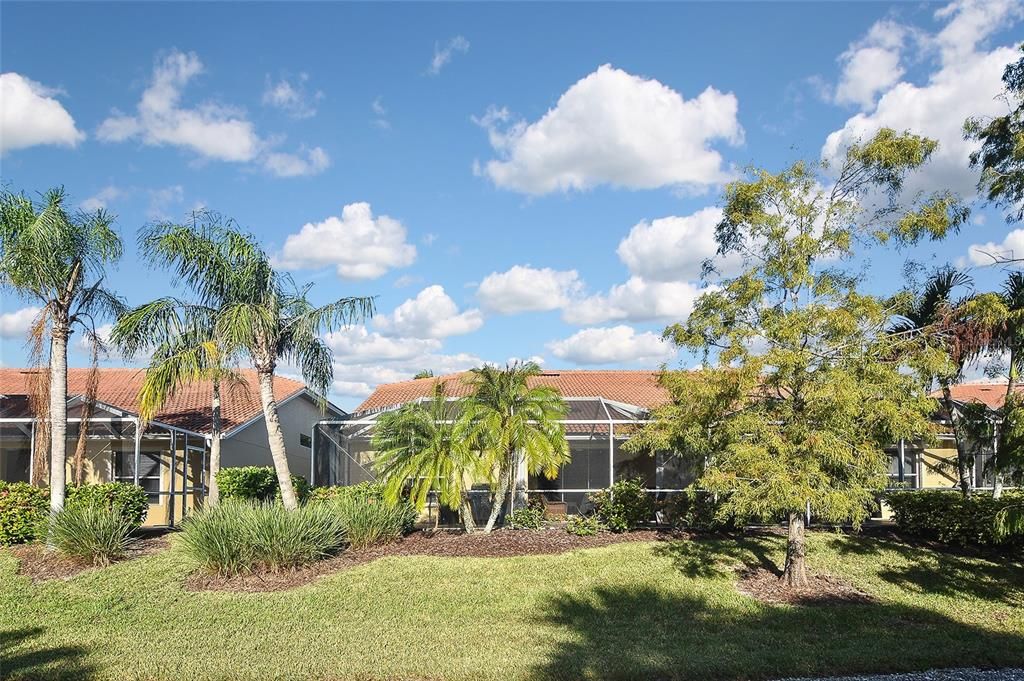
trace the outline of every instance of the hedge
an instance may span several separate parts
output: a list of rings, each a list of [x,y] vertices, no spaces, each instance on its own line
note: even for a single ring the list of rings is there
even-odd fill
[[[110,482],[67,487],[65,506],[72,507],[90,505],[117,511],[121,517],[136,528],[140,526],[145,519],[149,504],[147,494],[140,486],[124,482]]]
[[[271,467],[248,466],[223,468],[217,472],[216,477],[220,497],[226,500],[230,499],[261,502],[267,502],[281,497],[275,468]],[[310,487],[305,478],[297,475],[291,475],[292,483],[299,501],[304,501],[308,495]]]
[[[49,488],[36,487],[24,482],[13,483],[0,481],[0,546],[31,541],[37,538],[40,529],[49,512]],[[134,527],[141,526],[148,508],[147,494],[142,488],[130,483],[113,482],[91,485],[69,486],[66,491],[65,506],[70,507],[80,507],[90,505],[116,510]]]
[[[1007,492],[999,499],[994,499],[991,493],[975,492],[967,499],[959,491],[923,490],[890,492],[883,497],[892,510],[897,527],[906,534],[960,546],[993,546],[1022,545],[1022,538],[1012,536],[1001,540],[996,537],[994,531],[994,518],[1000,510],[1012,504],[1019,504],[1024,498],[1019,492]]]
[[[35,538],[39,526],[48,515],[49,507],[49,493],[47,489],[35,487],[25,482],[8,482],[0,481],[0,545],[8,545],[30,541]]]

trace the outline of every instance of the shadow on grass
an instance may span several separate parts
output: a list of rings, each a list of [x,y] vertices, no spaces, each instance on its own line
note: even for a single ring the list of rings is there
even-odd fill
[[[980,554],[952,549],[943,549],[909,543],[893,538],[879,538],[849,534],[834,545],[839,555],[878,556],[884,551],[898,554],[905,561],[902,565],[883,568],[877,572],[879,577],[897,586],[920,593],[936,594],[951,597],[978,598],[1016,605],[1024,604],[1024,568],[1018,558],[991,553]]]
[[[542,664],[533,670],[533,677],[545,679],[761,679],[791,676],[869,673],[960,666],[1001,667],[1019,665],[1024,658],[1024,636],[969,626],[924,609],[882,604],[812,608],[765,606],[751,602],[745,606],[705,595],[676,595],[649,588],[629,589],[598,588],[584,596],[562,594],[540,608],[540,620],[564,630]]]
[[[85,647],[76,645],[48,647],[40,640],[46,632],[41,626],[21,629],[0,631],[0,679],[10,680],[21,679],[42,679],[62,681],[71,681],[91,678],[96,672],[96,668],[85,660],[88,651]],[[15,647],[22,648],[15,652]]]
[[[752,533],[738,534],[724,536],[719,539],[699,539],[683,541],[667,541],[656,546],[655,553],[660,556],[670,558],[677,569],[685,575],[692,578],[705,578],[731,576],[735,573],[734,566],[741,565],[748,570],[763,569],[777,576],[782,576],[781,566],[770,554],[781,546],[777,535]]]

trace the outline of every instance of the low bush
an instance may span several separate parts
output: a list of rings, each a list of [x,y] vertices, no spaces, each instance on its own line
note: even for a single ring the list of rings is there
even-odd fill
[[[222,499],[258,502],[268,502],[276,499],[280,501],[280,490],[275,469],[272,467],[248,466],[246,467],[230,467],[220,469],[216,475],[219,493]],[[299,501],[305,501],[311,488],[303,476],[291,475],[292,483]]]
[[[216,506],[203,509],[193,514],[183,523],[182,544],[187,554],[209,572],[229,576],[259,570],[277,572],[301,567],[338,552],[345,544],[345,530],[341,515],[327,505],[305,506],[289,512],[280,504],[228,500]]]
[[[93,506],[114,511],[122,516],[135,529],[141,526],[146,516],[149,504],[146,492],[140,486],[123,482],[111,482],[107,483],[72,486],[67,487],[65,506],[69,508],[80,506]]]
[[[350,546],[357,549],[393,541],[398,539],[406,533],[411,524],[408,504],[391,504],[380,498],[351,496],[341,496],[324,504],[310,504],[309,508],[325,507],[337,514],[345,533],[345,539]]]
[[[12,483],[0,481],[0,545],[8,545],[30,541],[36,537],[40,524],[45,521],[49,508],[49,490],[35,487],[25,482]]]
[[[604,529],[599,519],[595,516],[578,516],[570,516],[566,524],[566,531],[570,534],[578,536],[594,536]]]
[[[311,489],[307,498],[307,503],[328,502],[333,502],[344,499],[373,504],[383,504],[388,505],[385,499],[383,484],[372,482],[363,482],[354,485],[318,487]],[[410,532],[414,527],[418,514],[414,506],[408,500],[404,499],[396,505],[401,511],[402,534]]]
[[[66,507],[48,519],[48,539],[61,554],[94,565],[105,565],[123,557],[131,541],[130,536],[137,526],[119,509],[95,503],[78,503]]]
[[[625,480],[614,483],[610,488],[593,493],[589,498],[594,505],[597,516],[606,528],[613,532],[627,532],[654,520],[654,501],[646,490],[642,480],[638,478],[631,480]]]
[[[991,493],[977,492],[967,499],[958,491],[923,490],[890,492],[884,497],[892,510],[898,528],[906,534],[939,541],[943,543],[965,546],[970,545],[987,546],[1017,544],[1024,544],[1024,538],[1014,535],[999,537],[995,530],[995,517],[1003,509],[1021,502],[1024,497],[1020,493],[1008,492],[999,499],[994,499]]]
[[[540,529],[543,525],[545,518],[545,511],[543,505],[531,504],[527,506],[515,509],[506,519],[505,526],[511,529],[522,529],[533,530]]]
[[[735,518],[724,512],[721,497],[717,501],[712,494],[691,488],[672,495],[658,505],[666,523],[676,529],[684,529],[709,531],[735,530]]]

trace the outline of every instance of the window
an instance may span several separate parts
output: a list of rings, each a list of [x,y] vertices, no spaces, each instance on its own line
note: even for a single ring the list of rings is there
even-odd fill
[[[160,502],[159,494],[161,483],[162,452],[156,451],[141,451],[140,456],[138,483],[147,493],[149,504],[156,504]],[[135,479],[134,472],[134,452],[129,451],[114,453],[114,471],[115,481],[133,483]]]
[[[300,445],[307,448],[311,448],[311,436],[306,434],[300,434],[299,441],[300,441]]]

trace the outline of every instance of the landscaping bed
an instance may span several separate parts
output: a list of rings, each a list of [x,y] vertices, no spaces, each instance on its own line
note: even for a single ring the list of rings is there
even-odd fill
[[[57,552],[48,550],[40,543],[29,543],[7,548],[18,560],[17,574],[28,577],[34,583],[55,579],[67,579],[94,567],[88,562],[64,556]],[[150,555],[169,547],[169,542],[164,534],[142,537],[130,543],[122,560],[130,560]]]
[[[594,548],[627,542],[647,542],[668,539],[675,535],[658,531],[646,530],[623,533],[602,533],[592,536],[578,536],[567,533],[563,528],[553,527],[537,530],[496,530],[489,534],[482,533],[466,534],[460,531],[417,531],[394,542],[360,549],[349,549],[336,556],[315,563],[300,569],[276,572],[262,571],[228,577],[197,572],[187,578],[185,587],[196,592],[206,590],[256,592],[285,590],[306,584],[321,576],[338,572],[382,558],[397,556],[412,556],[502,558],[521,556],[558,554],[581,549]]]

